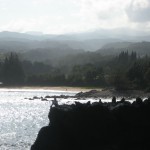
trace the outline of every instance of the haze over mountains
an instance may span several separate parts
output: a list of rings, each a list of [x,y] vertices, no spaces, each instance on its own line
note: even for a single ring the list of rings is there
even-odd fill
[[[22,50],[26,50],[40,48],[62,48],[81,49],[87,51],[94,51],[100,48],[107,43],[120,41],[120,39],[112,38],[98,35],[100,34],[98,33],[93,32],[89,33],[73,34],[60,35],[36,34],[36,32],[25,33],[9,32],[5,31],[0,33],[0,47],[1,51],[3,49],[7,51],[16,49]]]
[[[140,31],[131,30],[127,29],[123,28],[125,29],[101,30],[103,29],[98,30],[80,33],[74,33],[59,35],[48,34],[44,34],[40,32],[36,32],[32,31],[24,33],[12,32],[6,31],[0,32],[0,54],[9,52],[14,51],[21,54],[24,59],[26,59],[34,61],[46,61],[44,60],[50,61],[48,60],[54,61],[58,60],[61,57],[65,57],[70,55],[74,55],[88,51],[93,52],[99,53],[103,55],[115,55],[121,52],[122,51],[135,51],[140,55],[150,54],[150,35],[147,33]]]
[[[87,32],[70,34],[59,35],[43,34],[40,32],[32,32],[22,33],[3,31],[5,32],[0,32],[0,50],[15,50],[13,49],[24,50],[40,48],[56,48],[61,47],[75,49],[81,49],[87,51],[95,51],[101,48],[105,45],[109,43],[122,42],[135,42],[146,41],[150,41],[150,35],[144,32],[126,29],[107,30],[103,30],[102,29],[98,30],[92,31]]]

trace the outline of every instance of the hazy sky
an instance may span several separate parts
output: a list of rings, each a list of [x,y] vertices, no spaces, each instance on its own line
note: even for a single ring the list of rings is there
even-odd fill
[[[32,31],[40,31],[46,33],[58,34],[63,33],[74,32],[78,32],[97,29],[102,28],[106,29],[115,28],[129,28],[149,30],[150,28],[150,0],[0,0],[0,32],[5,30],[21,32]]]

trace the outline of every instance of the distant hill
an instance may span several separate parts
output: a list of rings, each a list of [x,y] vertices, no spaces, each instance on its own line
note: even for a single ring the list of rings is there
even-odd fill
[[[40,62],[44,62],[48,64],[50,64],[57,65],[59,61],[60,60],[64,58],[66,58],[70,56],[71,54],[71,56],[82,53],[84,52],[81,50],[75,50],[68,48],[69,49],[63,48],[59,49],[55,48],[48,49],[44,48],[46,49],[34,49],[34,50],[21,53],[20,55],[23,60],[28,60],[34,62],[36,61]]]
[[[129,47],[132,43],[133,45],[133,42],[116,42],[114,43],[109,43],[103,46],[102,49],[120,49]]]
[[[0,40],[7,40],[5,41],[13,40],[17,41],[28,40],[38,40],[39,38],[40,37],[36,36],[24,33],[12,32],[6,31],[2,31],[4,32],[0,32]]]
[[[91,33],[71,34],[61,35],[57,35],[41,34],[37,32],[32,32],[22,33],[3,31],[5,32],[0,32],[0,52],[1,50],[10,51],[14,51],[14,50],[18,51],[41,48],[46,48],[50,47],[57,48],[58,46],[58,45],[62,47],[69,47],[72,49],[82,49],[86,51],[94,51],[100,48],[104,45],[111,42],[115,42],[120,41],[119,39],[107,38],[105,38],[101,36],[95,35]]]
[[[63,49],[70,49],[68,48],[73,49],[67,45],[67,44],[56,41],[45,41],[47,40],[41,41],[26,41],[28,40],[20,41],[7,41],[3,40],[5,41],[0,40],[0,51],[6,52],[13,51],[17,52],[28,51],[35,49],[48,48]]]
[[[40,32],[36,32],[32,31],[25,33],[11,32],[5,31],[0,33],[0,55],[9,52],[14,51],[20,54],[23,59],[34,61],[41,61],[55,64],[61,60],[62,64],[73,61],[77,61],[76,64],[80,62],[84,63],[85,62],[92,62],[92,59],[99,59],[95,56],[108,55],[115,55],[123,51],[130,51],[128,52],[134,51],[138,53],[138,54],[142,56],[147,54],[150,55],[150,35],[142,33],[124,29],[116,30],[98,30],[89,32],[77,33],[57,35],[49,34],[43,34]],[[87,51],[93,52],[97,53],[89,53],[83,54]],[[139,42],[144,40],[142,39],[147,39],[147,42]]]
[[[142,41],[144,42],[123,42],[111,43],[107,44],[97,51],[98,52],[104,55],[114,55],[118,54],[122,51],[128,51],[129,53],[133,51],[137,53],[138,55],[142,56],[146,55],[150,55],[150,42]]]
[[[139,31],[133,31],[135,30],[120,28],[122,29],[113,29],[107,30],[101,29],[93,31],[78,33],[63,34],[59,35],[51,34],[44,34],[40,32],[31,31],[29,32],[24,33],[12,32],[6,31],[0,32],[0,50],[6,50],[10,51],[15,49],[17,51],[24,50],[28,50],[32,49],[53,47],[57,48],[58,46],[57,45],[66,47],[67,46],[71,48],[72,49],[82,49],[86,51],[95,51],[101,48],[110,43],[114,44],[118,43],[127,42],[125,43],[131,42],[150,41],[150,36],[148,33],[144,33]]]

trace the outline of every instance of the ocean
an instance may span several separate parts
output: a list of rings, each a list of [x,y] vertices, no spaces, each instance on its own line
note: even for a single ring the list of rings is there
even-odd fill
[[[48,115],[50,108],[51,103],[51,99],[48,99],[48,101],[41,101],[41,97],[44,97],[43,98],[48,95],[50,96],[53,95],[72,95],[72,96],[76,94],[76,92],[70,91],[56,91],[52,90],[34,89],[0,89],[0,150],[29,150],[31,146],[34,142],[41,127],[48,125],[49,120],[48,119]],[[64,100],[65,103],[68,100]],[[35,97],[35,99],[32,98]]]

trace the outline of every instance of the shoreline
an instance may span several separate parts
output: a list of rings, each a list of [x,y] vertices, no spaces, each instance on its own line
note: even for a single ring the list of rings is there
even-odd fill
[[[131,99],[139,97],[142,98],[149,98],[150,96],[150,92],[146,92],[142,90],[122,90],[118,91],[113,89],[102,89],[101,91],[93,90],[87,92],[83,92],[82,94],[82,92],[77,94],[77,96],[81,98],[85,97],[98,98],[113,98],[111,97],[122,98]]]
[[[5,89],[3,90],[8,89],[12,89],[27,90],[32,90],[30,89],[37,90],[47,90],[62,91],[66,91],[81,92],[86,92],[91,90],[95,90],[100,91],[103,89],[101,88],[95,88],[81,87],[76,87],[62,86],[2,86],[1,85],[0,90]]]
[[[15,90],[13,91],[20,90],[33,90],[38,92],[40,90],[53,91],[70,92],[74,92],[78,94],[78,95],[75,96],[78,98],[111,98],[115,96],[117,98],[123,98],[123,97],[128,99],[140,97],[142,98],[146,98],[150,97],[150,92],[146,92],[143,90],[122,90],[118,91],[113,89],[97,88],[91,87],[93,88],[87,87],[80,87],[62,86],[1,86],[0,89],[0,91]]]

